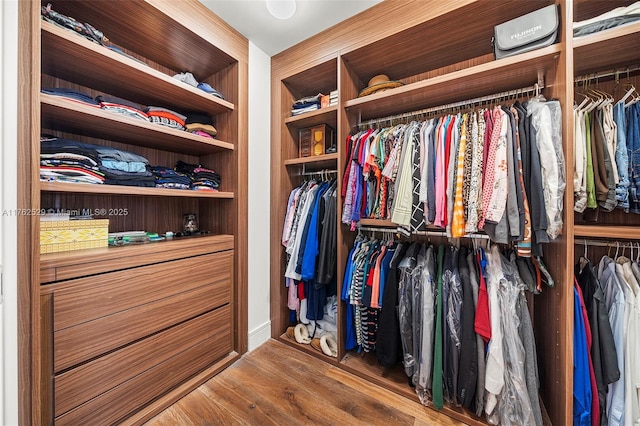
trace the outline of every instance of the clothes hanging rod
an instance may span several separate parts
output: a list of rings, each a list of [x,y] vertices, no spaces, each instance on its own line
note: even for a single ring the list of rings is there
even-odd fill
[[[628,67],[617,69],[619,68],[594,73],[590,73],[585,75],[574,78],[574,84],[576,84],[584,81],[593,80],[615,76],[617,82],[622,77],[635,72],[640,71],[640,65],[634,65]]]
[[[359,226],[361,227],[356,228],[360,231],[376,232],[385,233],[390,233],[394,234],[399,233],[397,228],[384,228]],[[427,230],[429,231],[422,231],[412,232],[411,235],[424,236],[430,236],[447,237],[446,231]],[[468,234],[461,238],[482,239],[489,239],[489,236],[485,234]]]
[[[396,115],[391,115],[386,117],[368,120],[357,124],[357,127],[368,126],[385,122],[391,122],[394,120],[409,118],[449,109],[478,104],[488,101],[515,96],[520,96],[529,93],[536,93],[536,96],[544,87],[544,80],[540,75],[538,83],[531,86],[492,94],[457,102],[442,105],[409,112]]]
[[[338,172],[337,169],[325,169],[310,171],[306,171],[306,165],[304,164],[303,163],[302,172],[298,175],[303,176],[318,176],[332,174],[336,174],[337,176]]]
[[[621,248],[626,247],[634,247],[634,245],[638,243],[634,241],[613,241],[609,240],[607,241],[599,240],[579,239],[575,239],[573,243],[577,246],[581,246],[585,245],[589,246],[606,247],[614,248],[619,247]]]

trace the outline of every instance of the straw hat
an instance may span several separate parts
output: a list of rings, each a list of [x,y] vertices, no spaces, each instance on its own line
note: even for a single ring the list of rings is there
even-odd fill
[[[375,93],[389,89],[398,87],[404,85],[404,83],[397,81],[391,81],[387,75],[381,74],[373,77],[368,81],[368,86],[359,93],[358,97],[361,97]]]

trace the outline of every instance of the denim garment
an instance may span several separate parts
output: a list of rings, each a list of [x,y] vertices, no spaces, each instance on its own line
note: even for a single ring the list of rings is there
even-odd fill
[[[71,89],[59,87],[57,88],[42,88],[41,91],[43,93],[62,97],[71,99],[92,105],[97,106],[100,104],[90,96],[88,94]]]
[[[626,135],[627,149],[629,160],[629,169],[630,187],[629,193],[630,211],[636,213],[640,213],[640,121],[639,117],[640,113],[640,104],[636,103],[626,108]]]
[[[618,202],[618,206],[628,212],[629,210],[629,187],[630,183],[629,178],[629,156],[626,139],[626,124],[624,102],[619,102],[614,105],[613,112],[613,116],[617,129],[616,135],[617,141],[615,156],[615,160],[618,167],[619,181],[616,190],[616,198]]]

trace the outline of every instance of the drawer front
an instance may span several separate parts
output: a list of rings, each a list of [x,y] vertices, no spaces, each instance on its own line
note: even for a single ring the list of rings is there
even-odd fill
[[[74,407],[78,406],[157,365],[167,361],[190,347],[202,344],[206,345],[209,340],[216,339],[218,333],[230,336],[231,320],[229,306],[224,306],[142,340],[60,374],[54,377],[55,401],[55,416],[60,416]]]
[[[158,396],[168,391],[222,357],[231,352],[230,306],[224,306],[213,312],[207,333],[210,337],[181,350],[177,350],[174,355],[111,389],[89,400],[85,403],[55,418],[55,425],[103,425],[115,423],[132,414]],[[155,349],[157,353],[161,349]],[[121,362],[127,361],[123,358]]]
[[[226,252],[222,254],[210,255],[208,266],[201,265],[198,261],[199,270],[179,268],[179,277],[167,287],[166,276],[149,272],[141,286],[144,287],[141,298],[145,303],[136,302],[135,294],[127,291],[136,289],[138,281],[128,280],[128,289],[122,291],[130,295],[129,301],[118,301],[114,295],[106,296],[101,293],[95,293],[95,297],[103,300],[109,309],[104,308],[88,301],[89,308],[74,308],[74,317],[81,317],[87,319],[72,326],[54,331],[54,371],[58,372],[118,348],[228,303],[230,299],[232,280],[231,274],[233,261],[232,253]],[[150,297],[148,288],[156,285],[168,290],[162,292],[163,298]],[[192,277],[202,275],[201,268],[206,271],[207,279],[202,282],[198,279],[200,285],[194,288],[190,283]],[[54,324],[57,314],[55,301],[58,295],[54,292]],[[182,283],[189,287],[187,292],[182,287]],[[99,311],[101,315],[96,315],[89,311]],[[109,280],[105,275],[100,280]],[[169,262],[173,266],[179,262]],[[168,287],[173,287],[169,292]]]
[[[90,321],[194,289],[210,283],[213,279],[230,280],[233,251],[228,251],[201,256],[83,278],[70,281],[66,287],[54,292],[54,327],[55,331]]]

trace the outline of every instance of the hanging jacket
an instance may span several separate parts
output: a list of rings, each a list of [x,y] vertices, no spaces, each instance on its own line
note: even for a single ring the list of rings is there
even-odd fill
[[[400,338],[398,318],[397,314],[398,300],[398,266],[403,257],[408,245],[400,243],[396,249],[389,266],[389,273],[385,285],[383,300],[383,305],[379,317],[379,326],[378,330],[376,354],[379,364],[388,368],[395,366],[399,360],[400,348]]]

